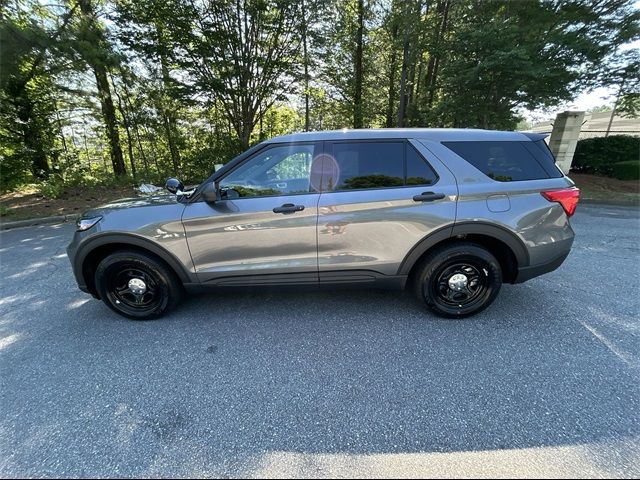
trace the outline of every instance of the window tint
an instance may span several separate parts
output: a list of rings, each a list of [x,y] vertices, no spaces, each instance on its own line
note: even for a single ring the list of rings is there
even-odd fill
[[[256,156],[247,161],[220,181],[220,187],[224,196],[231,197],[250,197],[304,193],[310,192],[310,172],[312,160],[315,156],[316,145],[284,145],[269,148],[256,154]]]
[[[548,159],[543,160],[543,154],[537,146],[527,145],[533,142],[507,142],[479,141],[477,142],[442,142],[446,146],[492,179],[503,182],[549,178],[551,174],[542,166],[541,161],[548,162]],[[557,174],[553,176],[561,176]]]
[[[334,190],[363,189],[400,186],[404,185],[404,142],[365,142],[359,143],[333,143],[333,157],[336,163],[337,170],[334,175],[335,181]]]
[[[429,185],[434,184],[437,180],[437,176],[430,166],[426,162],[422,156],[417,152],[413,146],[407,143],[406,148],[406,185]]]
[[[563,173],[556,164],[555,159],[547,144],[543,139],[538,141],[526,142],[523,143],[525,146],[541,165],[549,175],[552,178],[562,177]]]

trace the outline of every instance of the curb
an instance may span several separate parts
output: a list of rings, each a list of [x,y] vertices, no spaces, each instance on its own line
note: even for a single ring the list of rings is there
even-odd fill
[[[0,223],[0,230],[6,230],[23,227],[24,227],[63,223],[73,221],[80,217],[80,214],[68,214],[57,216],[36,218],[24,220],[5,222]]]

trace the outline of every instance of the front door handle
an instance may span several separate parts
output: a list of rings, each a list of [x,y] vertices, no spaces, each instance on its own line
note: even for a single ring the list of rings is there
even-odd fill
[[[286,214],[293,213],[304,210],[304,205],[296,205],[289,203],[285,204],[281,205],[283,206],[273,208],[273,212],[275,213],[279,213]]]
[[[413,196],[413,200],[417,202],[428,202],[445,198],[445,194],[441,193],[428,192],[424,192],[421,194]]]

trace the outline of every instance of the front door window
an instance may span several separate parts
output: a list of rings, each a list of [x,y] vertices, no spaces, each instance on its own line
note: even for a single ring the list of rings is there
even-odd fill
[[[221,197],[232,198],[276,196],[310,193],[314,191],[311,185],[310,178],[311,164],[318,148],[315,144],[299,144],[295,145],[288,145],[274,146],[256,154],[256,156],[240,166],[220,181]]]

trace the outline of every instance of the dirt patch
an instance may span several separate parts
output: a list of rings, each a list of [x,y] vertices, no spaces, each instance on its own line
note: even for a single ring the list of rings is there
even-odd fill
[[[594,191],[601,191],[629,193],[640,193],[640,182],[632,180],[618,180],[618,179],[601,176],[574,173],[570,173],[569,176],[579,187]]]
[[[601,176],[574,173],[570,173],[569,176],[581,190],[581,199],[598,200],[613,202],[635,204],[640,204],[640,182],[633,180],[622,180]]]
[[[136,192],[130,187],[122,187],[117,187],[70,188],[64,191],[58,199],[49,199],[41,195],[34,189],[29,189],[19,192],[13,192],[0,195],[0,216],[3,221],[10,221],[70,214],[79,214],[86,210],[117,199],[136,196]]]

